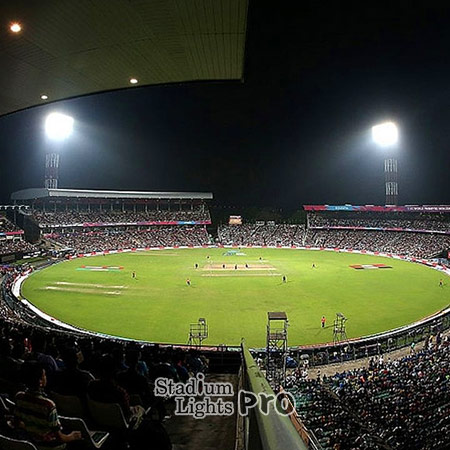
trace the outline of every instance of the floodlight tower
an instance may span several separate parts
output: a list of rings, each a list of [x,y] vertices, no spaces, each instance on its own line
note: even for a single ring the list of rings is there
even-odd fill
[[[397,159],[393,157],[391,152],[391,157],[385,158],[384,163],[385,185],[386,205],[397,205],[398,199],[398,168]],[[394,122],[386,122],[372,127],[372,137],[375,143],[381,147],[393,149],[398,140],[398,129]]]
[[[45,129],[47,137],[52,141],[55,141],[52,146],[51,150],[46,154],[45,163],[45,188],[58,189],[59,167],[59,161],[60,157],[56,144],[57,141],[62,142],[72,133],[74,121],[72,117],[59,113],[50,113],[45,120]]]

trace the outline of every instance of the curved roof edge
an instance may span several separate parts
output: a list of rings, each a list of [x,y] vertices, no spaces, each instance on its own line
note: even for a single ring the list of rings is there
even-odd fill
[[[14,2],[0,1],[1,30],[0,63],[2,70],[0,81],[1,92],[0,117],[33,107],[82,96],[122,89],[209,80],[243,80],[246,47],[249,0],[181,0],[96,0],[79,0],[75,2],[48,0],[33,2],[26,0],[15,0]],[[16,33],[8,27],[8,23],[20,25]]]
[[[213,198],[213,194],[209,192],[164,192],[142,191],[124,191],[77,189],[59,189],[37,188],[29,188],[11,193],[11,200],[31,200],[41,198],[59,197],[66,198],[93,198],[126,199],[196,199],[209,200]]]

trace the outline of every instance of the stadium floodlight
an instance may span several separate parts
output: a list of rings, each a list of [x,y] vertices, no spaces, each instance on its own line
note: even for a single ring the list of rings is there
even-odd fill
[[[59,113],[52,113],[47,116],[45,123],[45,128],[47,136],[51,139],[56,140],[62,140],[68,137],[72,133],[74,120],[72,117]]]
[[[396,144],[398,140],[398,129],[395,123],[391,122],[386,122],[372,127],[372,137],[375,143],[383,147],[391,146]]]
[[[17,22],[13,22],[15,23],[11,23],[10,28],[10,30],[14,33],[19,33],[22,29],[21,24]]]
[[[397,159],[391,154],[394,153],[392,149],[398,141],[398,129],[395,123],[391,122],[385,122],[372,127],[372,138],[375,143],[381,147],[385,147],[386,149],[391,146],[391,151],[387,150],[386,157],[384,161],[385,189],[386,201],[386,205],[398,205],[398,170]]]

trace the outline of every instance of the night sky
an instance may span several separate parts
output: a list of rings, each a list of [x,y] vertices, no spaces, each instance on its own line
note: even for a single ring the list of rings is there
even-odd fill
[[[135,88],[90,96],[32,109],[0,118],[0,201],[6,204],[12,191],[43,186],[44,156],[47,144],[42,125],[47,112],[56,110],[68,113],[75,118],[75,131],[61,151],[60,187],[164,191],[212,191],[218,204],[241,206],[275,206],[291,208],[310,203],[384,204],[383,160],[386,153],[371,142],[370,127],[383,120],[395,120],[399,126],[401,135],[398,147],[400,204],[450,204],[449,176],[450,160],[450,6],[443,2],[420,2],[423,6],[412,8],[413,2],[355,2],[359,9],[341,6],[350,2],[288,1],[274,3],[254,1],[250,3],[247,36],[244,82],[206,83]]]

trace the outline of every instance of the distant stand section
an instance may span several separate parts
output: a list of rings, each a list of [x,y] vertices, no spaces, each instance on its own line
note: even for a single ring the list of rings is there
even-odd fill
[[[96,251],[106,251],[115,249],[178,246],[198,246],[210,244],[210,238],[206,227],[212,223],[207,203],[212,197],[212,193],[184,192],[101,191],[97,190],[48,189],[28,189],[12,193],[12,200],[28,206],[28,210],[22,217],[24,227],[36,242],[42,238],[50,242],[53,250],[80,253]]]
[[[307,214],[307,225],[277,223],[270,221],[258,221],[246,224],[244,216],[242,225],[219,225],[217,242],[223,245],[244,246],[255,246],[328,248],[389,253],[419,258],[445,258],[450,250],[450,205],[409,205],[405,206],[305,205],[304,209]]]

